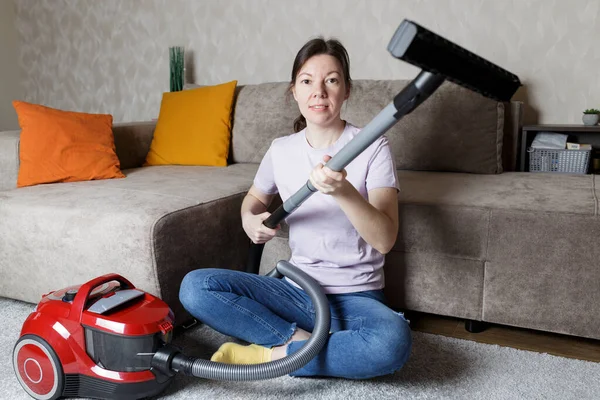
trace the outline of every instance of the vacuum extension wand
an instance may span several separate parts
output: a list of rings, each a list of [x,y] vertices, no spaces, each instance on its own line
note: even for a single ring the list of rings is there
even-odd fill
[[[401,92],[346,145],[331,159],[325,165],[334,171],[340,171],[403,117],[413,111],[424,101],[446,80],[451,81],[478,93],[498,101],[509,101],[521,84],[517,76],[453,43],[409,20],[404,20],[397,29],[387,48],[394,57],[405,61],[423,69]],[[267,227],[274,228],[317,191],[309,180],[306,184],[274,211],[263,223]],[[251,244],[246,272],[258,273],[264,244]],[[281,277],[276,268],[266,274],[270,276]]]

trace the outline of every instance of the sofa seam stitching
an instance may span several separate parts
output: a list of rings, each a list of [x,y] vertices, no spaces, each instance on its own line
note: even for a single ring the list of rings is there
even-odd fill
[[[487,262],[489,254],[489,249],[490,235],[491,229],[492,213],[492,209],[488,209],[487,218],[488,216],[488,225],[486,235],[485,253],[483,256],[483,262]]]
[[[18,172],[20,168],[20,143],[21,141],[20,138],[22,130],[19,134],[19,138],[16,142],[15,145],[15,160],[17,175],[15,181],[15,187],[17,187],[18,181]]]
[[[484,316],[485,304],[485,285],[486,269],[488,264],[489,258],[489,246],[491,233],[491,229],[493,209],[489,208],[488,211],[488,225],[486,241],[485,255],[483,261],[482,281],[481,304],[481,309],[480,320],[484,321],[483,320]]]
[[[245,193],[247,191],[241,191],[229,196],[225,197],[218,197],[206,200],[207,201],[200,202],[192,197],[188,197],[169,194],[162,193],[143,190],[132,189],[116,187],[111,187],[110,186],[102,188],[110,190],[110,189],[130,192],[137,193],[146,193],[154,195],[179,199],[189,200],[196,203],[185,207],[181,209],[182,210],[202,204],[213,202],[222,199],[237,195],[241,193]],[[60,184],[62,185],[76,186],[77,182],[64,182]],[[180,210],[177,210],[176,210],[171,212],[176,212]]]
[[[417,202],[400,201],[399,205],[433,206],[438,207],[459,207],[468,209],[489,210],[496,210],[502,212],[509,212],[532,213],[555,214],[565,215],[582,216],[589,216],[589,213],[583,213],[568,211],[558,211],[529,209],[513,208],[504,208],[485,206],[475,206],[463,204],[435,203]]]
[[[483,264],[483,272],[482,283],[481,304],[481,309],[480,320],[482,321],[484,320],[485,300],[485,283],[486,271],[488,262],[486,259]]]
[[[505,129],[504,122],[505,117],[506,117],[505,113],[504,104],[498,101],[496,108],[497,113],[496,130],[496,173],[500,173],[504,172],[503,159],[502,153],[503,149],[504,129]],[[501,107],[502,109],[502,118],[499,117]],[[502,121],[502,129],[499,127]]]
[[[150,249],[152,261],[152,272],[154,276],[155,281],[154,285],[161,299],[164,298],[162,289],[160,283],[158,274],[157,261],[155,249],[155,245],[156,243],[154,239],[155,235],[154,236],[156,226],[158,222],[165,216],[161,216],[161,217],[154,221],[150,230]]]
[[[102,189],[110,189],[130,192],[135,193],[146,193],[158,196],[168,197],[173,198],[189,200],[193,201],[197,203],[199,201],[189,197],[161,193],[143,190],[131,189],[126,188],[112,187],[109,186]],[[75,184],[71,184],[72,187]],[[211,201],[215,201],[213,200],[208,200]]]
[[[481,262],[485,262],[485,260],[481,258],[472,257],[464,256],[459,256],[437,253],[436,253],[428,251],[419,251],[395,250],[393,249],[390,253],[394,253],[417,254],[433,254],[431,255],[446,257],[451,259],[460,260],[477,261]],[[283,238],[281,239],[285,239],[287,238]]]
[[[598,198],[596,194],[595,183],[595,174],[592,174],[591,179],[592,177],[592,194],[594,201],[594,216],[597,216],[598,214]]]

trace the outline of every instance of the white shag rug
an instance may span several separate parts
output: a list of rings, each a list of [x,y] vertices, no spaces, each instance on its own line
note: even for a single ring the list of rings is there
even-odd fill
[[[576,360],[549,355],[418,332],[414,332],[413,352],[408,362],[402,370],[392,375],[364,381],[336,379],[282,377],[266,381],[240,382],[213,381],[178,375],[168,389],[156,398],[173,400],[198,399],[245,399],[260,400],[289,398],[313,400],[320,399],[484,399],[488,400],[549,399],[600,399],[600,363]],[[0,298],[0,319],[3,323],[3,333],[0,337],[0,399],[25,400],[31,399],[20,386],[15,376],[11,360],[13,347],[18,337],[22,324],[33,308],[31,304]],[[177,338],[175,343],[183,348],[188,355],[209,358],[220,344],[230,339],[205,326],[191,329]]]

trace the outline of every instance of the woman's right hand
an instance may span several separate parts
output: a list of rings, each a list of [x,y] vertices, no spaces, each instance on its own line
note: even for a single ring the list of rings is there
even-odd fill
[[[248,212],[243,219],[242,224],[244,230],[253,243],[258,244],[266,243],[273,238],[281,227],[278,225],[273,229],[269,228],[263,224],[263,221],[267,219],[271,214],[268,212],[263,212],[265,213],[255,215]]]

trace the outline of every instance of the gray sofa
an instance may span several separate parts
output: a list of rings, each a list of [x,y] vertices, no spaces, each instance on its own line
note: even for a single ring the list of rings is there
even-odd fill
[[[499,103],[447,82],[431,98],[387,132],[397,163],[401,189],[398,198],[400,226],[396,247],[386,256],[386,296],[395,308],[600,339],[600,270],[596,265],[600,246],[595,246],[600,229],[595,176],[523,173],[514,172],[522,113],[521,102]],[[172,306],[179,323],[188,317],[177,300],[180,281],[189,270],[206,267],[244,269],[250,243],[242,230],[239,209],[260,161],[273,138],[289,133],[298,111],[292,99],[284,99],[285,82],[239,86],[236,92],[230,158],[228,167],[178,166],[142,167],[156,125],[152,122],[114,124],[115,144],[126,179],[40,185],[16,189],[19,131],[0,132],[0,296],[36,303],[44,293],[79,283],[109,272],[121,273],[142,289],[161,297]],[[409,81],[400,80],[377,81],[358,80],[341,116],[356,125],[365,126]],[[264,249],[260,273],[270,270],[277,260],[288,257],[286,226]]]

